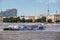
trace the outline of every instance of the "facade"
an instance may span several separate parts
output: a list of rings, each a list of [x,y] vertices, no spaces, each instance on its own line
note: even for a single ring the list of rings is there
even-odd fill
[[[42,16],[35,16],[35,19],[42,18]]]
[[[3,22],[3,18],[1,16],[0,18],[0,22]]]
[[[35,22],[35,16],[28,16],[29,19],[32,19],[32,22]]]
[[[54,15],[48,15],[46,16],[46,20],[47,22],[50,18],[52,21],[53,22],[55,22],[54,17]]]
[[[55,22],[56,21],[60,21],[60,14],[55,14],[54,17]]]
[[[35,20],[39,18],[46,17],[46,21],[48,21],[50,19],[53,21],[51,22],[55,22],[56,17],[54,16],[56,15],[42,15],[38,16],[21,16],[20,19],[24,18],[27,19],[32,19],[33,22],[35,22]]]
[[[12,17],[17,16],[17,9],[9,9],[5,11],[1,11],[0,13],[0,17]]]
[[[28,19],[32,19],[33,23],[35,20],[35,16],[21,16],[20,19],[25,18],[27,20]]]
[[[37,16],[35,16],[35,19],[42,18],[42,17],[46,17],[48,15],[41,14]]]
[[[52,15],[48,15],[46,16],[46,20],[47,22],[50,18],[52,21],[53,22],[59,21],[60,23],[60,14],[56,14]]]

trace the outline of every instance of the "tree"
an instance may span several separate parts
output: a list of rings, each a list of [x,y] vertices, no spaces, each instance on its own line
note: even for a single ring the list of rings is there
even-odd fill
[[[17,19],[16,18],[10,17],[9,20],[9,22],[17,22]]]
[[[48,19],[48,22],[51,23],[52,23],[52,19]]]
[[[41,19],[42,21],[40,22],[46,22],[46,17],[42,17]]]
[[[26,20],[24,21],[26,22],[32,22],[32,19],[28,19]]]
[[[36,22],[41,22],[41,18],[39,18],[34,21]]]
[[[17,22],[17,19],[12,17],[8,18],[4,18],[3,21],[4,22]]]
[[[23,24],[25,22],[25,18],[22,18],[21,22],[22,20]]]
[[[15,18],[17,19],[17,22],[21,22],[21,21],[20,17]]]
[[[3,22],[9,22],[9,19],[7,18],[3,18]]]
[[[34,21],[36,22],[46,22],[46,17],[41,17],[43,18],[39,18]]]

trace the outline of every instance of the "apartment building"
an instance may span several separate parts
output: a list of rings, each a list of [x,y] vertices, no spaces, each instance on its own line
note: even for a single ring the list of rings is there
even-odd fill
[[[17,9],[9,9],[5,11],[1,11],[0,13],[0,17],[10,17],[17,16]]]

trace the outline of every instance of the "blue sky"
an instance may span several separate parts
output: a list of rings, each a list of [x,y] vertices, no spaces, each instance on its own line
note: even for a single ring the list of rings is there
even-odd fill
[[[11,9],[16,8],[18,12],[17,16],[18,15],[19,16],[26,15],[24,16],[31,15],[36,15],[43,14],[47,14],[48,4],[49,1],[49,8],[50,12],[48,13],[52,14],[56,13],[56,9],[57,10],[59,14],[60,12],[60,0],[0,0],[0,11],[3,10],[5,11],[7,9]]]

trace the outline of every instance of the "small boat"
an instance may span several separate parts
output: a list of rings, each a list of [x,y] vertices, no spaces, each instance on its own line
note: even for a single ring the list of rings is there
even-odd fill
[[[13,25],[9,25],[8,28],[4,28],[4,30],[44,30],[44,26],[40,25],[32,25],[26,26],[22,25],[18,26],[19,25],[15,25],[11,24]]]
[[[10,24],[12,25],[8,25],[8,28],[4,28],[3,30],[18,30],[18,25]]]

